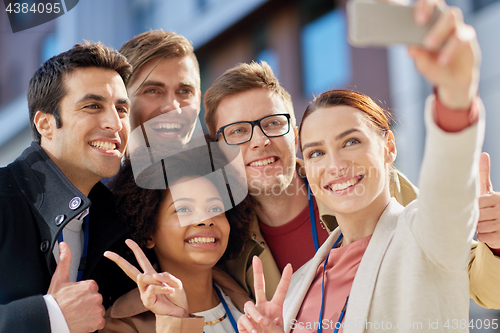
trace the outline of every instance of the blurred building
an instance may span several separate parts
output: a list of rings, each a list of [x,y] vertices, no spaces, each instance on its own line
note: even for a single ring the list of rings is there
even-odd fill
[[[404,47],[358,49],[349,46],[346,41],[345,0],[187,0],[183,1],[135,0],[83,0],[72,10],[56,20],[26,31],[12,34],[4,11],[0,15],[0,165],[6,165],[30,142],[25,93],[29,79],[38,66],[50,56],[60,52],[83,40],[100,41],[117,49],[129,38],[146,30],[160,28],[181,33],[193,42],[200,62],[203,92],[207,89],[215,78],[236,63],[265,60],[270,64],[285,88],[291,93],[298,119],[313,96],[328,89],[345,87],[367,94],[394,112],[397,122],[395,126],[399,155],[396,163],[414,182],[418,182],[418,173],[423,151],[424,134],[422,111],[424,99],[431,89],[416,73]],[[460,6],[465,13],[466,21],[476,27],[483,52],[483,66],[481,86],[481,95],[489,113],[485,149],[491,155],[493,168],[500,166],[500,148],[495,144],[499,137],[494,127],[500,123],[500,117],[494,110],[500,96],[500,65],[497,60],[500,53],[500,45],[494,32],[499,31],[500,0],[450,0],[451,4]],[[500,186],[500,174],[492,172],[493,185]]]

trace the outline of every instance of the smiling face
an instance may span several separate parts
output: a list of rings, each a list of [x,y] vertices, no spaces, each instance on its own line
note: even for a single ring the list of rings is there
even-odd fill
[[[123,154],[127,144],[130,130],[129,115],[130,104],[122,78],[115,71],[93,67],[77,69],[64,77],[64,85],[66,93],[59,104],[62,127],[57,128],[54,116],[38,111],[35,117],[35,123],[42,136],[41,145],[70,181],[85,194],[102,178],[114,176],[118,171]]]
[[[372,212],[384,209],[390,199],[388,175],[389,166],[394,160],[396,155],[393,134],[389,131],[384,138],[375,131],[374,127],[368,120],[364,113],[353,107],[343,105],[317,109],[306,118],[302,124],[301,141],[307,177],[314,195],[318,199],[339,215],[346,215],[361,212]]]
[[[158,214],[156,231],[152,238],[147,244],[147,248],[153,248],[158,259],[162,271],[183,269],[189,266],[197,268],[205,267],[210,269],[217,263],[224,253],[227,247],[230,229],[229,223],[224,213],[224,206],[220,195],[215,185],[204,177],[193,179],[193,177],[184,177],[175,183],[175,200],[170,191],[161,204]],[[203,221],[194,223],[187,226],[182,226],[180,220],[192,219],[194,221],[199,220],[199,216],[206,216]],[[195,185],[197,190],[192,190]]]
[[[141,66],[133,76],[127,87],[132,104],[131,125],[133,130],[141,124],[145,124],[149,141],[160,142],[167,140],[179,140],[186,144],[191,137],[200,108],[200,102],[201,98],[199,74],[195,63],[190,56],[178,58],[154,59]]]
[[[270,194],[279,194],[289,186],[294,177],[297,143],[295,129],[291,129],[289,133],[283,136],[271,138],[266,137],[257,125],[253,130],[253,135],[250,141],[239,145],[244,160],[249,190],[253,195]],[[228,124],[240,121],[253,121],[273,114],[288,113],[279,97],[266,89],[258,88],[226,97],[219,103],[216,113],[216,129]],[[221,135],[220,140],[224,140]]]

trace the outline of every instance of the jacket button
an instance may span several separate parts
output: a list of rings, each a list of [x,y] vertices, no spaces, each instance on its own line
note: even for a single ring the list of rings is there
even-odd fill
[[[265,245],[265,242],[263,241],[259,243],[262,245]]]
[[[256,234],[253,234],[252,237],[254,241],[256,238]]]
[[[63,214],[58,215],[55,219],[55,222],[57,226],[61,225],[63,223],[65,219],[65,215]]]
[[[80,206],[82,201],[80,197],[75,197],[72,199],[71,200],[69,204],[69,208],[72,210],[75,210]]]
[[[43,240],[41,244],[40,249],[42,252],[47,252],[49,248],[50,243],[49,242],[48,240]]]

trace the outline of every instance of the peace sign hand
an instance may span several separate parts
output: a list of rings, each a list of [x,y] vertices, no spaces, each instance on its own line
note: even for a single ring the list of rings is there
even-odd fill
[[[253,259],[254,288],[255,290],[256,303],[249,302],[245,303],[244,307],[246,315],[240,317],[238,321],[238,329],[240,333],[252,332],[253,333],[284,333],[283,312],[283,305],[290,282],[293,270],[290,264],[285,267],[279,283],[271,301],[267,301],[266,296],[264,275],[261,261],[256,255]]]
[[[180,318],[188,317],[188,307],[187,298],[181,281],[167,272],[157,273],[140,247],[133,241],[128,238],[125,242],[133,252],[144,273],[142,273],[125,259],[114,252],[108,251],[104,252],[105,257],[115,262],[131,279],[137,283],[144,306],[157,315],[167,315]]]

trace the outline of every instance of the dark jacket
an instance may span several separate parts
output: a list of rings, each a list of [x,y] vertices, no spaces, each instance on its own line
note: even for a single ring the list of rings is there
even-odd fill
[[[105,307],[109,307],[118,297],[136,286],[113,262],[101,256],[107,249],[123,254],[125,250],[126,227],[117,219],[111,192],[101,183],[96,184],[87,198],[71,183],[37,143],[33,142],[15,161],[4,168],[0,168],[0,332],[50,332],[48,312],[42,296],[47,293],[56,264],[52,251],[60,233],[67,223],[91,205],[90,212],[88,253],[83,279],[93,279],[98,283]]]

